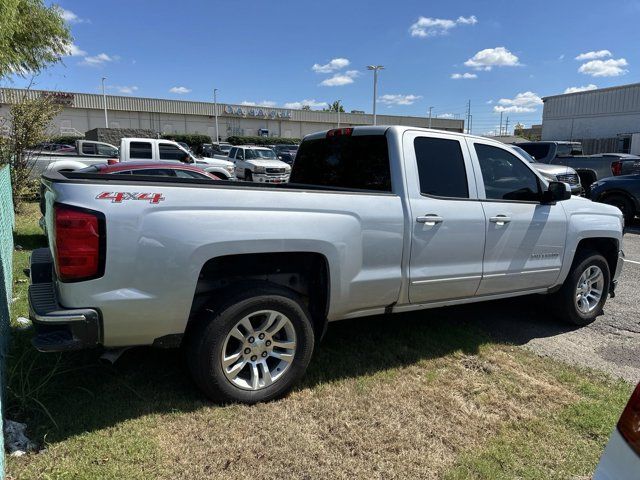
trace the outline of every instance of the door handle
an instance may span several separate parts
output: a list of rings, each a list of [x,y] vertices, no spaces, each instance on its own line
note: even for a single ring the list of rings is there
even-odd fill
[[[419,216],[416,218],[416,222],[421,223],[432,226],[438,223],[442,223],[444,221],[443,217],[433,214],[428,214],[423,216]]]
[[[496,215],[498,216],[490,217],[490,222],[495,223],[500,226],[505,225],[505,224],[510,222],[511,218],[505,215]]]

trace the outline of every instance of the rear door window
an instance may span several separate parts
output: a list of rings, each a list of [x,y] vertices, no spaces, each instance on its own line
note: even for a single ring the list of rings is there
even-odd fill
[[[87,155],[96,155],[96,145],[94,144],[82,144],[82,154]]]
[[[149,142],[130,142],[130,159],[153,159],[152,150],[152,144]]]
[[[418,170],[421,194],[454,198],[469,198],[467,175],[461,146],[459,140],[425,137],[417,137],[414,141],[414,145]]]
[[[166,143],[159,143],[159,156],[160,160],[169,160],[182,161],[187,154],[175,145],[170,144]]]
[[[290,179],[291,183],[344,188],[358,190],[369,190],[387,192],[391,192],[391,178],[387,140],[384,135],[369,135],[349,136],[345,135],[304,141],[299,149]]]

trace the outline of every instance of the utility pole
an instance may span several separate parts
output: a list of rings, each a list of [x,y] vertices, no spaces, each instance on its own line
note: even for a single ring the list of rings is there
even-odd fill
[[[500,123],[499,132],[499,136],[502,136],[503,126],[503,113],[501,110],[500,115]]]
[[[341,99],[339,99],[336,101],[337,107],[337,128],[341,127],[340,126],[340,105]]]
[[[509,119],[508,115],[506,119],[505,130],[505,135],[509,135]]]
[[[373,125],[377,125],[376,109],[377,95],[377,81],[378,71],[384,69],[384,66],[380,65],[371,65],[367,66],[367,70],[372,70],[374,74],[373,79]]]
[[[215,139],[214,143],[218,143],[219,141],[218,119],[217,98],[217,88],[214,88],[214,106],[215,126]]]
[[[429,108],[429,115],[428,128],[431,128],[432,126],[432,109],[435,107],[431,106]]]
[[[467,121],[467,134],[470,134],[471,132],[471,102],[469,99],[467,107],[467,115],[466,113]]]
[[[102,77],[102,86],[103,104],[104,110],[105,124],[105,128],[109,128],[108,123],[107,107],[105,89],[105,83],[104,83],[107,77]]]

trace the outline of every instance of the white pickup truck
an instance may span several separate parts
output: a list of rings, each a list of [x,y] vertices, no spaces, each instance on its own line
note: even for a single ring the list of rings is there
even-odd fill
[[[30,310],[37,334],[32,343],[43,352],[98,347],[112,348],[139,345],[184,346],[193,379],[212,399],[253,403],[282,396],[302,376],[329,321],[431,308],[533,294],[543,295],[557,319],[583,326],[598,317],[622,270],[623,217],[618,208],[570,195],[568,183],[549,182],[512,148],[487,138],[409,127],[368,126],[330,130],[305,137],[296,156],[290,183],[280,185],[153,177],[143,181],[127,176],[69,172],[47,173],[43,179],[49,249],[34,250],[31,260]]]
[[[32,178],[38,178],[45,171],[74,170],[88,166],[97,164],[106,163],[108,159],[118,158],[118,148],[108,143],[89,140],[76,140],[75,145],[75,151],[54,151],[34,150],[30,152],[29,160],[34,164],[31,173]]]
[[[221,178],[227,180],[235,180],[234,165],[229,161],[211,158],[198,158],[174,141],[160,139],[138,138],[122,138],[119,149],[108,144],[98,142],[78,141],[76,149],[81,153],[87,148],[87,144],[99,144],[98,146],[90,145],[98,152],[108,153],[106,150],[100,150],[100,145],[109,145],[111,155],[92,155],[56,154],[40,155],[35,158],[35,163],[32,175],[37,176],[43,173],[59,171],[73,171],[82,169],[92,165],[103,164],[113,161],[125,162],[130,160],[163,161],[177,161],[194,164],[207,172],[215,174]]]
[[[263,183],[273,183],[278,184],[288,182],[291,171],[291,166],[284,162],[277,159],[275,152],[270,148],[254,146],[233,146],[229,152],[228,159],[234,162],[235,166],[235,173],[237,178],[250,182]]]

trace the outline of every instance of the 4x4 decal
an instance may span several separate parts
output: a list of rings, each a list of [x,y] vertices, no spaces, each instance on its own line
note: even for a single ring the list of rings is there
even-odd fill
[[[149,193],[115,192],[103,192],[96,196],[96,199],[101,200],[111,200],[112,203],[121,203],[126,200],[138,200],[147,201],[153,204],[157,204],[161,201],[165,199],[161,193]]]

